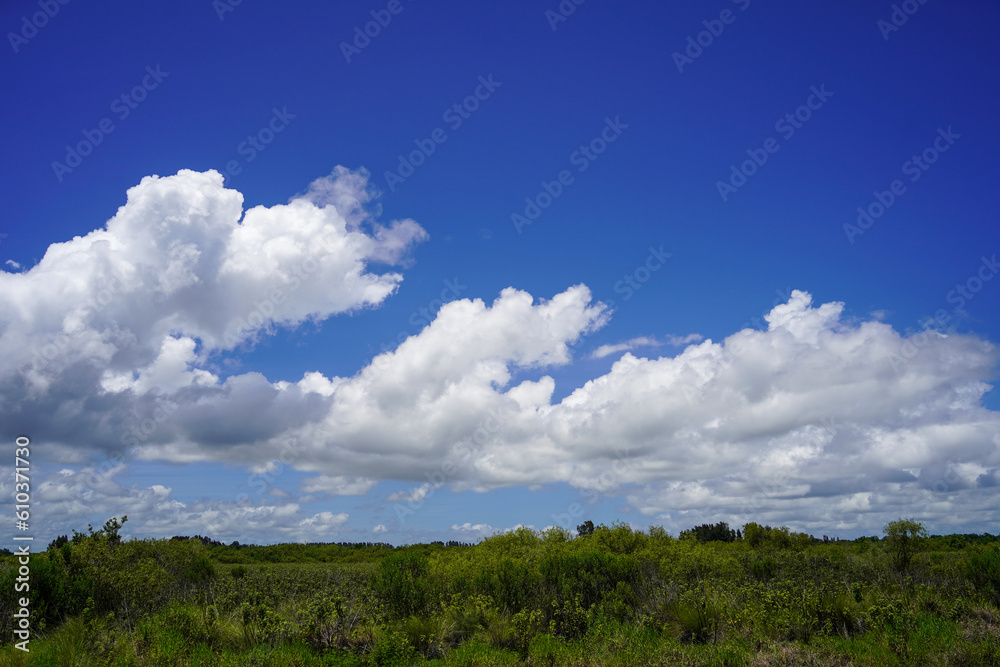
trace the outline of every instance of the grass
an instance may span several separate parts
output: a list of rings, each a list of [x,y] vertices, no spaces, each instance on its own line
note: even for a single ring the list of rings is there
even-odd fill
[[[413,665],[505,665],[587,667],[618,667],[650,665],[791,666],[930,665],[978,667],[1000,665],[1000,614],[995,597],[1000,565],[992,546],[949,539],[914,557],[905,573],[895,570],[887,550],[873,542],[818,544],[780,534],[783,544],[752,547],[745,543],[699,543],[615,526],[578,539],[548,539],[525,530],[494,537],[474,547],[417,546],[393,551],[377,547],[384,560],[368,560],[363,548],[256,548],[248,553],[173,542],[110,546],[80,541],[44,560],[33,581],[63,592],[46,600],[48,626],[34,616],[30,654],[0,646],[0,665],[106,666],[275,665],[358,667],[409,667]],[[136,582],[126,565],[141,556],[158,583],[149,599],[136,598]],[[82,585],[89,581],[107,582],[107,591]],[[0,579],[10,571],[0,560]],[[302,562],[279,562],[288,555]]]

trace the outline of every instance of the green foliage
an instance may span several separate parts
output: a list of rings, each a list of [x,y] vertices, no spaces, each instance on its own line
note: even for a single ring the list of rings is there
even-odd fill
[[[975,588],[989,600],[994,606],[1000,606],[1000,548],[995,546],[990,549],[972,554],[966,562],[965,575]]]
[[[522,561],[504,557],[498,564],[485,567],[474,581],[474,590],[478,593],[490,596],[500,608],[513,613],[519,612],[536,599],[543,578],[538,571]]]
[[[777,570],[777,563],[772,556],[768,555],[756,559],[751,562],[749,568],[750,572],[754,578],[760,581],[769,581],[774,577]]]
[[[748,523],[742,540],[699,539],[696,528],[682,539],[671,538],[661,527],[640,532],[621,522],[578,537],[563,530],[534,531],[524,528],[487,539],[475,546],[433,544],[408,547],[325,545],[226,546],[208,539],[126,540],[119,537],[122,521],[110,520],[103,528],[54,543],[31,559],[33,654],[23,657],[8,646],[0,651],[0,665],[342,665],[558,665],[941,664],[998,665],[1000,552],[991,536],[924,537],[918,524],[901,533],[913,550],[905,568],[898,561],[899,537],[887,529],[886,540],[823,542],[784,529]],[[13,589],[17,559],[0,556],[0,585]],[[0,596],[0,623],[11,638],[12,596]]]
[[[792,533],[787,526],[775,528],[766,525],[762,526],[751,521],[743,527],[743,540],[752,548],[790,549],[801,550],[812,544],[814,539],[810,536],[802,533]]]
[[[716,524],[703,524],[680,533],[681,538],[695,539],[700,542],[709,542],[713,541],[728,542],[733,542],[737,539],[736,531],[730,528],[727,522],[720,522]]]
[[[423,613],[430,602],[431,590],[427,575],[429,568],[429,561],[425,555],[412,551],[403,551],[388,556],[381,562],[373,583],[374,588],[384,601],[393,617],[402,618]]]
[[[416,662],[419,658],[417,651],[409,644],[405,636],[401,633],[388,633],[375,644],[368,657],[371,667],[408,667]]]
[[[196,585],[202,585],[216,576],[215,566],[206,556],[200,555],[184,567],[183,575],[185,580]]]
[[[556,600],[564,601],[574,598],[579,598],[583,606],[588,607],[599,604],[606,593],[617,588],[619,582],[629,584],[634,583],[638,569],[635,560],[628,556],[619,556],[598,552],[586,551],[578,553],[548,555],[540,564],[541,573],[550,589],[554,591]]]
[[[723,617],[722,606],[703,591],[687,591],[673,604],[672,612],[681,629],[681,638],[686,641],[700,643],[713,642],[717,640],[721,628]]]
[[[913,557],[921,548],[928,535],[924,525],[911,519],[901,519],[888,523],[883,530],[886,541],[886,547],[892,559],[894,565],[898,571],[904,572],[908,569]]]

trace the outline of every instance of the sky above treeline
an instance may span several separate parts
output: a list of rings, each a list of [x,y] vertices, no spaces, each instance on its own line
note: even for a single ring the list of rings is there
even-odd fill
[[[532,0],[490,4],[409,0],[276,3],[188,0],[159,4],[38,0],[0,5],[3,159],[0,163],[0,421],[10,454],[0,494],[14,502],[14,438],[31,438],[31,528],[39,541],[127,514],[126,534],[143,537],[202,534],[225,542],[477,540],[498,531],[619,521],[676,532],[704,522],[765,523],[838,538],[878,533],[892,519],[912,516],[936,533],[997,531],[1000,477],[1000,404],[995,386],[1000,338],[997,211],[1000,5],[994,1],[783,3],[749,0],[668,3]]]

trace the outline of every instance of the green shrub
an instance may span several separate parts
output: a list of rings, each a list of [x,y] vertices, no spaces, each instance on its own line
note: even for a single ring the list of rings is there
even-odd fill
[[[368,656],[370,667],[409,667],[419,660],[419,654],[408,642],[405,636],[400,633],[388,633],[376,642]]]
[[[499,563],[481,572],[475,580],[473,586],[475,591],[481,594],[490,596],[499,608],[516,613],[526,608],[530,603],[535,602],[542,579],[537,569],[523,562],[504,557]]]
[[[966,577],[976,590],[985,596],[995,605],[1000,606],[1000,549],[995,546],[988,550],[972,554],[966,562],[965,571]]]
[[[722,608],[704,592],[689,591],[681,595],[672,605],[671,612],[680,627],[682,640],[694,643],[705,643],[717,640],[722,623]]]
[[[200,585],[212,579],[216,576],[215,568],[212,562],[206,556],[198,556],[190,564],[185,567],[183,575],[185,580],[196,585]]]
[[[608,592],[616,589],[620,581],[630,585],[635,583],[638,572],[638,565],[634,559],[628,556],[618,556],[596,552],[588,551],[572,554],[553,554],[546,557],[540,564],[541,573],[557,600],[564,601],[573,598],[579,597],[584,608],[599,604]]]
[[[777,570],[777,562],[770,555],[751,561],[749,569],[752,576],[759,581],[769,581],[774,577]]]
[[[392,616],[400,618],[423,614],[426,610],[430,601],[431,588],[427,577],[429,562],[425,555],[412,551],[403,551],[383,558],[373,582],[373,588],[383,600]]]

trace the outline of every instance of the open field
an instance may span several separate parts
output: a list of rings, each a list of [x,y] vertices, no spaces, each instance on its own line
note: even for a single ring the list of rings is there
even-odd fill
[[[56,545],[31,560],[31,653],[5,645],[0,652],[0,665],[290,665],[393,666],[416,665],[1000,665],[1000,545],[994,535],[936,536],[904,542],[872,538],[824,543],[809,536],[748,524],[738,536],[706,525],[675,539],[657,528],[638,533],[625,525],[601,526],[579,537],[555,528],[541,534],[527,529],[488,538],[476,546],[437,543],[395,548],[385,545],[321,545],[227,546],[200,539],[120,541],[117,520],[102,529]],[[13,600],[5,595],[3,638],[10,643]],[[12,589],[15,567],[7,556],[2,576]]]

